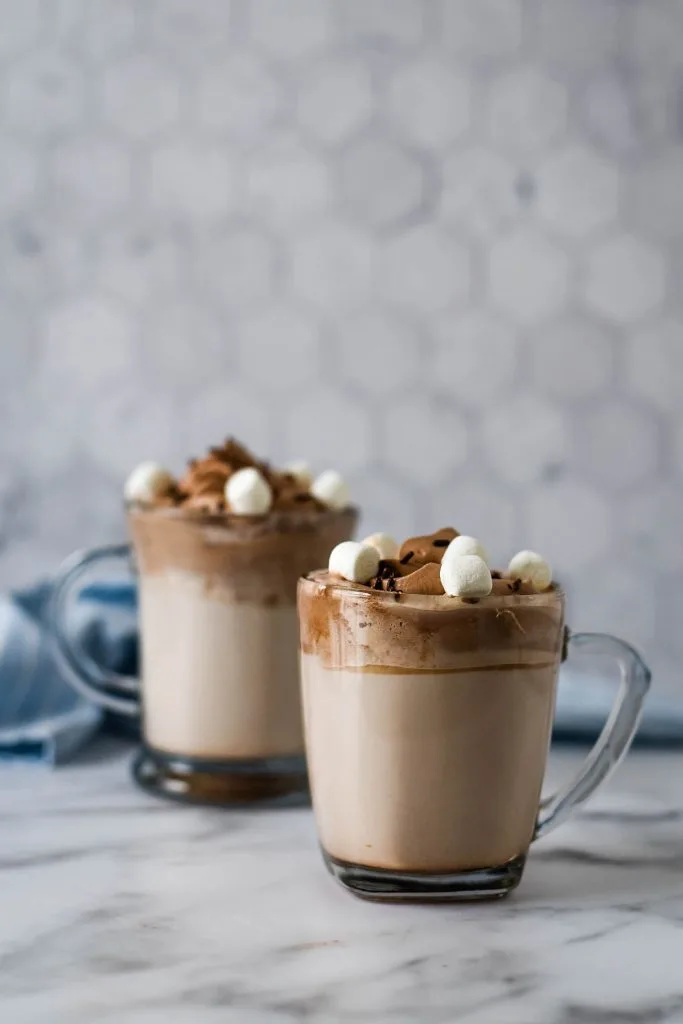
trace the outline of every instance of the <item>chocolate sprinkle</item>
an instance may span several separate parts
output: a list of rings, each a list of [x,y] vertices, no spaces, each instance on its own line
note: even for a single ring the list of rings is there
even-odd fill
[[[373,588],[376,590],[383,590],[383,582],[381,578],[377,577],[374,584],[373,583]]]
[[[299,493],[295,495],[294,500],[298,502],[303,502],[311,500],[311,495],[308,493]]]
[[[393,578],[396,574],[395,568],[388,560],[380,560],[379,565],[379,570],[378,575],[383,579]]]
[[[512,589],[514,592],[518,592],[521,588],[522,584],[522,580],[520,578],[516,578],[518,579],[515,579],[512,585]]]
[[[407,564],[412,558],[414,554],[414,551],[408,551],[400,560],[400,564]]]
[[[500,579],[502,578],[502,574],[500,571],[496,570],[492,570],[491,575],[492,579]]]
[[[561,659],[562,662],[566,661],[568,656],[568,647],[571,636],[571,631],[566,625],[564,629],[563,640]]]
[[[396,583],[393,576],[387,579],[387,585],[386,589],[391,592],[395,592],[396,588]]]
[[[449,540],[442,538],[437,538],[432,542],[432,546],[440,548],[442,547],[444,548],[449,546],[450,542]]]

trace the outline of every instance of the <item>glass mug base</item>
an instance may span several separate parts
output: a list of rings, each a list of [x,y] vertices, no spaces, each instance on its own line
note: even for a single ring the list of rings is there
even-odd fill
[[[521,855],[500,866],[439,874],[428,872],[408,872],[370,867],[341,861],[321,849],[326,866],[335,879],[345,888],[357,896],[370,901],[413,902],[459,902],[498,899],[506,896],[518,886],[522,876],[527,855]]]
[[[194,804],[233,807],[265,806],[272,807],[302,806],[311,803],[305,759],[302,755],[244,760],[213,760],[175,756],[143,745],[134,758],[131,770],[134,781],[146,792],[172,800]]]

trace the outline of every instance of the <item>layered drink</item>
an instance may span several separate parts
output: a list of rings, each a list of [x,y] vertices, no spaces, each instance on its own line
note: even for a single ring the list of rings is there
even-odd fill
[[[439,898],[504,894],[518,883],[535,825],[553,718],[556,681],[563,648],[563,596],[536,555],[521,571],[491,572],[469,537],[458,547],[456,530],[446,529],[427,536],[409,538],[391,557],[368,556],[360,545],[341,545],[346,551],[325,570],[310,573],[299,585],[303,698],[309,771],[319,838],[328,866],[350,889],[369,897]]]
[[[275,470],[232,440],[192,463],[178,482],[157,468],[144,467],[128,487],[128,514],[139,577],[144,752],[137,771],[142,784],[174,794],[218,801],[286,798],[306,789],[298,667],[298,630],[296,618],[296,584],[299,577],[327,561],[330,550],[353,533],[356,516],[338,476],[329,474],[316,484],[301,467],[291,471]]]

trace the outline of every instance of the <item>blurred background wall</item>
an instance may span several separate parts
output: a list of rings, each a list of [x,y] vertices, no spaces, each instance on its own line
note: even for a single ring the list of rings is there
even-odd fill
[[[120,488],[126,474],[141,458],[154,457],[179,470],[185,457],[232,432],[274,459],[307,456],[319,470],[331,464],[347,473],[366,510],[365,527],[403,533],[449,523],[481,537],[500,558],[529,545],[551,557],[571,593],[574,625],[616,629],[650,653],[663,686],[675,687],[683,648],[683,297],[683,2],[673,0],[1,0],[0,9],[0,579],[6,587],[48,572],[73,548],[121,536]]]

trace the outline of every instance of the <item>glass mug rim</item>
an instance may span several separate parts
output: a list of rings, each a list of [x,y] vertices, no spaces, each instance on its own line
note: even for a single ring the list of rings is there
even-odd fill
[[[444,611],[464,611],[520,604],[531,607],[546,606],[551,603],[550,599],[555,598],[564,604],[566,597],[566,593],[560,584],[554,583],[546,590],[532,594],[491,594],[482,599],[461,600],[445,594],[422,594],[368,589],[360,590],[353,584],[345,581],[323,580],[318,578],[328,570],[317,570],[299,578],[299,588],[310,586],[345,595],[352,599],[380,602],[398,609],[406,606],[421,607],[435,612]]]
[[[249,515],[238,515],[226,512],[211,512],[201,509],[173,506],[155,506],[133,501],[124,501],[123,507],[127,515],[164,519],[196,526],[211,528],[222,528],[228,533],[248,537],[251,531],[270,532],[270,527],[274,532],[285,523],[298,521],[306,526],[318,524],[347,516],[360,517],[360,507],[351,503],[341,508],[309,509],[271,509],[268,513]]]

